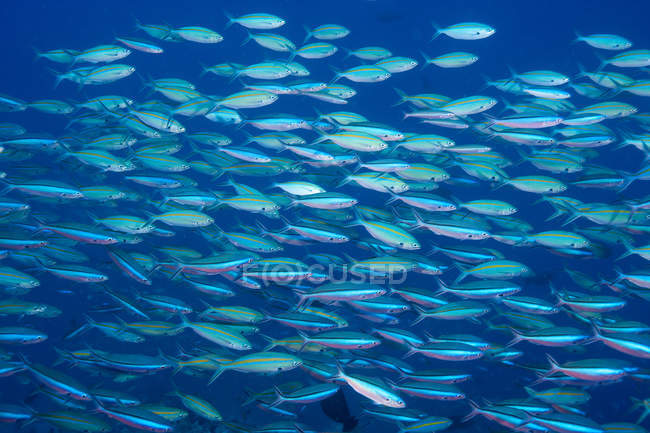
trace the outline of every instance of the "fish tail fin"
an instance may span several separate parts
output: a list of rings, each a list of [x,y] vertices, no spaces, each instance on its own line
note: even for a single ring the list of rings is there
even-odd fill
[[[352,208],[354,218],[351,222],[347,223],[344,227],[346,228],[358,226],[363,225],[363,219],[357,208]]]
[[[574,29],[575,38],[572,42],[572,44],[578,43],[579,42],[583,40],[584,40],[584,38],[578,31]]]
[[[186,328],[190,326],[190,323],[184,314],[179,314],[181,321],[181,325],[180,323],[179,327]]]
[[[508,180],[510,179],[504,179],[504,180],[500,182],[495,186],[492,188],[492,192],[493,192],[499,189],[508,184]]]
[[[423,70],[431,64],[431,59],[424,51],[420,51],[420,53],[424,60],[424,62],[420,70]]]
[[[578,209],[569,203],[568,202],[564,203],[564,204],[569,211],[570,215],[570,216],[561,226],[565,226],[571,223],[579,218],[583,216],[582,212]]]
[[[201,77],[205,76],[209,71],[209,69],[207,65],[202,62],[199,61],[199,64],[201,68],[201,71],[199,75]]]
[[[456,267],[460,272],[460,273],[456,279],[454,280],[454,284],[456,284],[460,282],[466,278],[468,274],[467,268],[466,268],[462,266],[458,263],[455,263]]]
[[[288,231],[291,230],[291,221],[288,220],[286,216],[282,215],[280,215],[280,220],[284,223],[284,227],[280,230],[280,234]],[[294,199],[288,207],[292,207],[295,206],[296,201]]]
[[[55,82],[53,88],[53,89],[57,89],[60,84],[64,79],[65,78],[65,74],[60,73],[52,68],[46,67],[46,71],[47,70],[55,76]]]
[[[530,387],[529,386],[525,386],[524,389],[529,396],[534,397],[536,395],[536,391]]]
[[[633,254],[633,245],[630,244],[628,240],[623,240],[623,244],[626,249],[626,251],[621,255],[617,258],[616,257],[615,261],[621,260]]]
[[[243,71],[241,70],[236,70],[229,78],[228,84],[232,84],[235,80],[238,80],[243,73]],[[223,100],[219,100],[217,103],[217,105],[221,105],[221,101]],[[239,83],[243,85],[243,83],[240,79]]]
[[[224,28],[226,29],[230,27],[231,25],[235,23],[235,19],[229,12],[225,11],[224,10],[224,14],[228,20]]]
[[[128,327],[127,326],[127,322],[123,319],[120,317],[116,315],[114,315],[114,317],[120,325],[124,328]]]
[[[629,173],[625,173],[624,171],[624,180],[622,184],[618,187],[617,192],[621,193],[627,189],[630,185],[633,182],[638,178],[638,174]]]
[[[84,323],[84,324],[74,330],[63,337],[64,340],[69,339],[86,332],[92,327],[89,323]]]
[[[33,62],[34,62],[38,61],[43,55],[40,51],[36,46],[31,46],[33,53],[34,51],[34,55]]]
[[[400,105],[405,102],[406,102],[407,95],[405,92],[398,88],[394,88],[394,90],[400,98],[400,100],[396,103],[392,105],[394,106]]]
[[[218,368],[213,375],[212,375],[207,384],[208,386],[212,384],[226,369],[225,367],[221,366],[218,367]]]
[[[29,366],[30,364],[27,358],[24,354],[19,352],[17,354],[19,358],[20,362],[26,366]]]
[[[448,284],[444,282],[441,278],[438,278],[437,280],[439,288],[439,289],[441,292],[445,292],[449,291],[450,288]]]
[[[426,226],[426,222],[422,219],[421,215],[414,209],[413,208],[412,213],[416,221],[414,227],[416,229],[421,228]]]
[[[137,17],[133,16],[134,24],[134,30],[136,31],[142,29],[142,23]]]
[[[343,75],[342,75],[343,73],[337,69],[333,67],[330,67],[331,70],[335,73],[335,77],[329,82],[329,84],[333,84],[337,82]]]
[[[418,352],[416,347],[411,344],[412,343],[407,342],[408,347],[409,349],[402,357],[402,359],[404,359],[408,358]]]
[[[261,234],[263,235],[271,233],[259,220],[256,220],[255,222],[256,226],[263,232]]]
[[[161,348],[157,348],[157,356],[161,359],[167,361],[168,361],[173,364],[176,365],[178,364],[178,360],[164,353]]]
[[[429,42],[430,42],[436,39],[442,32],[440,27],[437,23],[432,21],[431,23],[435,30],[435,32]]]
[[[306,34],[305,38],[304,38],[302,43],[304,44],[305,43],[313,36],[313,32],[311,30],[307,25],[303,25],[304,31],[305,29]]]
[[[9,192],[13,189],[13,185],[8,181],[1,178],[0,179],[0,185],[4,185],[2,189],[0,191],[0,196],[3,196]]]
[[[579,61],[577,64],[579,72],[575,76],[574,78],[580,78],[586,76],[587,72],[584,66]]]
[[[265,351],[265,352],[270,350],[277,346],[277,345],[274,339],[271,337],[264,334],[259,334],[262,338],[268,342],[267,346],[262,350]]]
[[[298,352],[301,352],[304,348],[310,341],[309,336],[305,334],[305,333],[301,331],[297,331],[298,334],[302,341],[300,348],[299,347]]]
[[[389,190],[386,191],[390,194],[390,198],[384,203],[387,205],[395,202],[396,201],[400,200],[400,196]]]
[[[401,143],[397,143],[390,149],[388,153],[389,155],[396,151],[398,148],[402,147]]]
[[[600,72],[607,66],[608,62],[603,56],[603,55],[595,51],[594,50],[594,54],[600,62],[598,67],[595,72]]]
[[[341,364],[339,360],[337,359],[335,359],[337,372],[335,376],[332,378],[339,379],[343,378],[345,377],[345,373]]]
[[[348,175],[340,182],[339,183],[336,187],[337,188],[339,188],[347,184],[352,181],[352,179],[350,175]]]
[[[471,408],[471,409],[470,413],[464,416],[461,420],[463,423],[468,421],[476,416],[480,414],[480,408],[473,400],[469,400],[468,402]]]
[[[508,69],[510,73],[510,81],[516,81],[518,76],[517,72],[516,72],[512,66],[508,65]]]
[[[510,347],[516,344],[520,341],[522,340],[522,338],[518,331],[511,327],[510,326],[510,330],[514,335],[514,337],[507,343],[505,347]]]
[[[274,407],[280,404],[284,401],[284,396],[281,391],[278,387],[277,385],[273,385],[273,389],[276,396],[276,398],[273,402],[269,404],[269,407]]]
[[[293,289],[294,293],[298,296],[299,299],[297,304],[296,305],[296,309],[297,311],[301,311],[309,305],[310,301],[310,300],[307,293],[302,291],[302,290],[297,289]]]
[[[491,127],[496,124],[497,120],[498,119],[494,116],[484,112],[483,111],[482,115],[487,121],[488,127]]]
[[[556,360],[549,354],[547,352],[546,357],[550,365],[550,367],[549,371],[544,374],[544,377],[548,375],[550,375],[560,370],[560,367]]]
[[[244,40],[240,45],[240,46],[244,46],[245,45],[252,40],[253,36],[253,35],[248,29],[247,32],[247,36]]]
[[[602,335],[599,327],[597,323],[593,320],[590,321],[590,322],[593,334],[594,333],[593,337],[588,340],[585,344],[589,344],[598,341],[602,338]]]
[[[426,311],[421,307],[417,305],[413,305],[414,309],[417,312],[418,316],[411,324],[411,326],[414,326],[418,324],[428,317],[426,315]]]
[[[492,86],[492,79],[488,76],[484,74],[481,74],[484,84],[483,85],[479,91],[482,91]]]

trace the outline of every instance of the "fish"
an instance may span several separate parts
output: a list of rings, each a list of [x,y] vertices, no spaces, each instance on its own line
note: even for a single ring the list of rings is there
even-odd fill
[[[592,47],[602,49],[615,51],[629,49],[633,43],[626,38],[618,35],[610,34],[598,34],[582,35],[576,32],[576,38],[573,42],[584,42]]]
[[[453,39],[468,40],[475,40],[487,38],[495,34],[496,29],[486,24],[471,22],[463,22],[455,24],[443,28],[439,28],[434,24],[436,31],[432,39],[437,38],[441,33]]]

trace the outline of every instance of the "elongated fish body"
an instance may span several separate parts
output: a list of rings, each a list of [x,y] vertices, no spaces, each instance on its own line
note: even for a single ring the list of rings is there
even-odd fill
[[[450,419],[438,416],[428,416],[418,420],[408,419],[401,419],[397,417],[391,417],[388,419],[394,419],[399,421],[412,422],[407,425],[402,425],[400,432],[433,432],[445,430],[452,424],[452,420]]]
[[[335,331],[325,331],[325,332],[310,336],[302,335],[304,345],[311,343],[316,343],[328,347],[340,349],[367,349],[379,345],[380,341],[376,338],[366,334],[355,332],[333,330]]]
[[[198,26],[185,26],[173,30],[174,35],[188,41],[207,44],[213,44],[223,41],[223,36],[216,32],[207,28]]]
[[[129,55],[131,51],[125,48],[114,45],[102,45],[100,46],[94,47],[81,52],[74,56],[74,62],[82,62],[97,63],[112,62],[123,58]]]
[[[58,371],[39,364],[30,364],[26,363],[26,368],[34,377],[36,380],[57,393],[76,400],[86,401],[91,399],[91,394],[79,383],[72,378]]]
[[[599,424],[588,418],[580,415],[557,413],[552,413],[548,414],[542,414],[534,416],[534,422],[555,431],[562,432],[602,433],[604,431]]]
[[[222,421],[222,416],[212,404],[205,400],[197,396],[183,393],[177,390],[175,394],[179,397],[183,404],[188,410],[209,421]]]
[[[354,82],[367,83],[374,83],[386,80],[392,75],[384,68],[377,66],[357,66],[359,67],[354,67],[341,72],[337,73],[337,79],[342,77]]]
[[[605,63],[620,67],[626,67],[624,68],[633,67],[644,67],[650,65],[650,50],[639,49],[637,50],[633,50],[625,51],[621,53],[617,54],[610,58],[605,61]]]
[[[393,385],[393,389],[403,392],[412,396],[435,400],[446,400],[448,401],[464,399],[465,396],[458,387],[451,384],[445,384],[430,382],[404,382],[397,385]]]
[[[202,337],[217,344],[237,350],[247,350],[252,347],[246,338],[241,335],[240,334],[222,326],[205,322],[186,322],[186,326],[191,328],[195,332]]]
[[[123,407],[109,408],[98,405],[98,411],[119,422],[133,428],[159,433],[169,432],[173,430],[173,426],[166,420],[162,417],[146,410],[138,408]]]
[[[560,372],[569,376],[588,381],[596,381],[615,380],[627,374],[624,366],[618,365],[614,360],[602,359],[589,359],[570,362],[563,364],[559,364],[549,355],[547,357],[551,365],[548,374],[555,372]]]
[[[40,331],[34,329],[21,327],[0,327],[0,342],[6,344],[19,344],[21,345],[41,343],[47,339],[47,335]]]
[[[285,20],[277,16],[266,13],[251,13],[234,18],[229,17],[228,25],[235,23],[240,25],[249,29],[256,29],[263,30],[274,29],[282,26],[285,24]]]
[[[66,411],[58,411],[37,413],[34,416],[40,420],[51,424],[63,430],[92,432],[108,432],[112,429],[111,425],[99,417],[87,414],[81,411],[74,411],[68,410]]]
[[[474,40],[483,39],[492,36],[496,30],[492,27],[488,25],[474,22],[463,22],[443,28],[435,29],[437,30],[433,38],[436,38],[439,34],[443,34],[453,39],[468,40]]]
[[[210,382],[214,381],[224,370],[233,370],[246,373],[277,373],[290,370],[299,367],[302,363],[301,359],[293,355],[277,352],[272,352],[261,352],[245,355],[234,360],[221,365],[221,369],[212,377]]]
[[[116,40],[120,42],[130,48],[139,51],[152,54],[159,54],[163,53],[163,48],[148,41],[140,39],[129,37],[116,37]]]
[[[346,374],[339,368],[338,377],[345,381],[353,390],[379,405],[397,408],[405,407],[405,402],[395,393],[390,390],[388,386],[378,379],[357,375],[350,375]]]
[[[451,342],[443,342],[441,343],[428,343],[418,346],[410,346],[410,350],[407,355],[418,353],[424,356],[436,359],[448,361],[469,361],[478,359],[482,357],[483,353],[481,350],[467,344]]]
[[[515,336],[510,344],[514,344],[519,341],[523,340],[543,346],[556,347],[568,346],[577,343],[584,342],[589,338],[586,334],[576,328],[568,327],[557,327],[553,328],[547,328],[530,332],[512,330]]]
[[[628,49],[632,46],[632,42],[622,36],[611,34],[592,34],[584,36],[578,34],[575,42],[584,42],[591,46],[591,47],[608,50],[615,50],[615,51]]]
[[[443,54],[430,59],[426,59],[427,63],[430,63],[443,68],[459,68],[468,66],[478,61],[479,57],[471,53],[465,52],[451,52],[449,53]]]
[[[644,358],[650,358],[650,339],[647,335],[641,334],[618,334],[604,335],[597,332],[595,336],[596,340],[601,341],[608,346],[618,351],[635,357]]]

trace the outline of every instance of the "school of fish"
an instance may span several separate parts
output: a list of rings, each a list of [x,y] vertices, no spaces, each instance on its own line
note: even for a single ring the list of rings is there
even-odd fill
[[[433,68],[479,68],[472,46],[500,36],[492,26],[470,21],[428,29],[432,40],[415,59],[380,46],[345,47],[345,37],[356,29],[332,23],[309,27],[304,42],[284,37],[285,18],[257,12],[229,18],[219,32],[205,27],[139,23],[133,35],[107,36],[106,44],[39,51],[34,66],[74,97],[28,101],[2,93],[0,229],[0,425],[44,424],[62,431],[90,432],[127,431],[220,431],[274,433],[328,431],[303,414],[303,408],[343,392],[364,412],[342,422],[344,431],[386,428],[399,433],[457,430],[578,433],[645,432],[650,412],[650,325],[644,322],[650,296],[650,194],[642,194],[650,179],[650,114],[640,110],[650,93],[650,51],[614,34],[576,35],[575,49],[592,50],[601,64],[590,70],[504,70],[504,77],[466,94],[446,95],[444,84],[418,95],[399,90],[382,107],[396,118],[392,125],[377,123],[355,102],[355,94],[388,85],[393,74],[431,74]],[[186,58],[200,84],[137,66],[145,56],[163,56],[171,44],[205,44],[216,50],[224,39],[241,41],[243,52],[256,43],[266,51],[263,58],[207,65]],[[590,397],[606,398],[612,385],[622,381],[638,384],[629,395],[609,395],[626,410],[610,413],[590,410]],[[62,133],[25,129],[35,111],[59,120]],[[111,83],[140,76],[144,85],[137,95],[113,96]],[[503,390],[471,385],[480,376],[499,376]],[[276,101],[294,99],[296,113],[271,112]],[[639,169],[631,172],[609,167],[629,154]],[[460,51],[435,52],[440,38],[452,38]],[[322,61],[333,71],[327,76],[311,76],[310,67]],[[539,270],[552,254],[565,266]],[[222,409],[222,399],[238,401],[239,412]],[[220,384],[229,376],[238,376],[237,386]],[[517,212],[539,215],[532,224]],[[165,391],[151,393],[154,381]]]

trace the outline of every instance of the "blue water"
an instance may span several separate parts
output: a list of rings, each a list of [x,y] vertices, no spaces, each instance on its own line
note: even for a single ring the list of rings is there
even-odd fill
[[[644,48],[648,40],[647,21],[650,5],[642,2],[498,1],[423,1],[233,2],[199,1],[188,5],[170,1],[56,2],[15,2],[0,9],[0,40],[4,41],[4,60],[0,73],[0,92],[28,101],[47,97],[76,102],[104,94],[125,95],[144,102],[148,96],[139,77],[175,77],[189,80],[207,95],[227,95],[240,89],[239,83],[211,75],[200,76],[201,66],[229,62],[250,64],[277,56],[252,42],[240,47],[247,33],[237,24],[225,30],[225,10],[235,16],[260,10],[286,18],[287,24],[277,31],[298,44],[304,37],[303,27],[332,22],[351,28],[351,35],[333,43],[345,49],[377,44],[399,55],[421,59],[420,50],[430,55],[463,49],[481,56],[471,67],[445,70],[434,66],[393,75],[387,82],[369,84],[344,82],[359,91],[346,106],[334,106],[307,98],[281,97],[276,104],[251,111],[255,114],[290,113],[312,119],[317,112],[344,110],[361,113],[371,120],[401,129],[442,134],[461,144],[485,143],[484,138],[471,132],[419,127],[416,122],[402,123],[402,107],[392,108],[397,99],[394,87],[411,94],[430,92],[456,98],[476,94],[515,99],[492,88],[484,89],[484,78],[507,78],[510,67],[517,71],[549,69],[574,77],[580,64],[593,71],[601,60],[584,43],[572,44],[575,33],[618,33],[635,42],[635,48]],[[35,61],[33,49],[84,48],[111,42],[115,35],[147,36],[135,30],[135,18],[144,23],[164,23],[171,26],[200,25],[221,32],[225,41],[214,45],[160,42],[166,52],[160,56],[135,52],[121,62],[136,65],[137,74],[105,86],[86,86],[82,89],[67,81],[54,89],[54,75],[48,68],[62,72],[66,68],[43,60]],[[175,355],[177,342],[189,350],[202,341],[188,330],[176,338],[149,337],[145,346],[119,344],[94,330],[77,340],[63,341],[64,335],[85,321],[81,313],[108,302],[98,290],[38,272],[41,286],[24,297],[29,300],[46,302],[63,309],[63,315],[53,319],[24,318],[18,325],[14,316],[0,319],[0,327],[32,325],[49,333],[48,343],[17,350],[35,361],[50,365],[57,359],[53,347],[78,348],[87,344],[101,349],[155,355],[155,347]],[[203,378],[165,372],[121,385],[97,378],[80,369],[67,366],[65,371],[90,387],[121,389],[149,402],[162,401],[181,407],[177,399],[161,396],[172,389],[172,382],[184,391],[208,398],[227,420],[259,426],[276,419],[252,406],[241,408],[245,389],[264,390],[275,384],[294,380],[316,383],[299,369],[274,377],[227,372],[208,388]],[[531,266],[537,277],[523,282],[524,294],[552,300],[547,286],[551,279],[557,288],[579,290],[561,270],[564,266],[585,273],[595,280],[615,278],[613,259],[624,251],[619,247],[606,248],[605,258],[580,259],[559,257],[539,248],[514,248],[488,240],[480,245],[500,250],[508,258]],[[485,361],[449,365],[416,355],[407,361],[417,368],[465,368],[473,373],[472,381],[458,385],[474,401],[527,397],[523,387],[536,380],[533,372]],[[627,378],[619,383],[589,388],[593,400],[581,407],[596,423],[635,421],[640,412],[629,413],[629,397],[648,398],[648,383]],[[450,193],[464,200],[490,196],[516,204],[520,211],[515,216],[532,224],[536,231],[559,229],[560,222],[543,222],[552,211],[548,204],[531,205],[537,197],[506,186],[494,192],[485,182],[477,187],[442,187],[440,194]],[[525,353],[522,363],[544,365],[547,351],[564,361],[598,357],[625,359],[644,369],[649,361],[620,354],[599,343],[566,349],[544,348],[521,342],[517,347]],[[479,41],[461,41],[441,36],[430,43],[434,23],[445,25],[463,21],[479,21],[497,28],[495,36]],[[1,114],[0,121],[20,123],[30,132],[46,132],[59,137],[68,123],[60,116],[31,111]],[[428,319],[413,330],[420,334],[427,329],[433,334],[473,333],[503,345],[510,336],[484,330],[481,325]],[[183,245],[209,254],[209,247],[199,234],[180,228],[172,239],[152,237],[132,250],[146,253],[161,245]],[[629,147],[624,150],[603,149],[593,162],[618,170],[633,171],[641,166],[641,153]],[[457,420],[468,412],[467,401],[443,402],[406,397],[408,407]],[[144,290],[117,270],[100,247],[81,246],[96,266],[110,274],[109,285],[118,289]],[[342,51],[325,60],[299,60],[311,70],[311,78],[328,82],[337,70],[357,65],[359,60],[344,57]],[[0,402],[19,404],[35,389],[24,374],[0,379]],[[569,189],[566,194],[587,202],[615,203],[621,196],[616,191],[597,189]],[[332,431],[335,425],[325,417],[317,403],[300,412],[298,420],[318,431]],[[202,309],[197,294],[157,276],[153,287]],[[243,141],[243,131],[200,119],[180,119],[191,130],[214,130]],[[382,207],[387,196],[349,185],[337,190],[360,198],[363,205]],[[648,302],[629,296],[626,308],[613,314],[631,320],[645,320]],[[80,214],[74,204],[36,205],[41,211],[58,213],[65,220],[78,220]],[[251,224],[256,218],[230,210],[218,210],[215,216],[220,227],[234,229],[236,216]],[[499,431],[499,425],[477,418],[470,423],[454,425],[450,431]],[[263,309],[270,307],[263,298],[243,289],[233,303]],[[62,179],[72,183],[119,182],[120,173]],[[261,332],[277,338],[294,334],[292,329],[268,321],[260,325]],[[369,254],[347,244],[340,246],[318,246],[316,250],[365,257]],[[351,413],[356,416],[369,402],[344,386]],[[396,426],[363,418],[360,431],[393,432]],[[352,309],[335,307],[349,317],[354,330],[371,331],[373,324],[356,318]],[[648,194],[648,182],[634,182],[622,196],[635,199]],[[457,244],[428,233],[415,232],[427,253],[432,243]],[[437,288],[434,277],[410,275],[408,285]],[[629,102],[644,112],[649,108],[646,99],[625,93],[616,99]],[[506,168],[511,176],[541,173],[528,164]],[[30,163],[52,168],[63,161],[37,154]],[[644,269],[644,259],[634,256],[621,265],[626,271]],[[282,256],[299,258],[314,250],[287,246]],[[557,325],[585,327],[563,313],[552,318]],[[493,140],[496,149],[515,161],[519,158],[509,145]],[[260,189],[268,185],[269,179],[241,178],[237,180]],[[400,357],[404,351],[386,343],[378,352]],[[400,326],[407,328],[415,316],[410,311],[401,316]],[[616,121],[618,131],[637,130],[635,124]],[[580,107],[594,102],[574,94],[571,102]],[[202,186],[213,188],[220,183],[198,175]],[[648,244],[648,236],[635,234],[635,245]],[[52,405],[38,399],[37,410],[53,410]],[[456,275],[453,265],[442,278],[452,282]],[[397,378],[381,369],[364,373]],[[28,427],[45,432],[46,425],[38,422]],[[633,71],[630,76],[647,79],[647,72]],[[217,429],[190,415],[190,422]],[[254,337],[256,350],[264,347],[263,339]],[[11,175],[11,166],[3,162],[0,169]],[[455,176],[466,177],[458,168],[449,170]],[[95,314],[103,320],[114,320],[110,314]],[[303,137],[315,138],[310,131],[298,131]],[[57,289],[71,289],[73,294],[60,294]],[[30,200],[13,191],[12,198]],[[273,228],[281,228],[280,222],[268,222]],[[499,114],[501,103],[489,113]],[[451,266],[451,259],[435,256]],[[580,227],[593,226],[582,219]],[[604,287],[601,294],[614,294]]]

